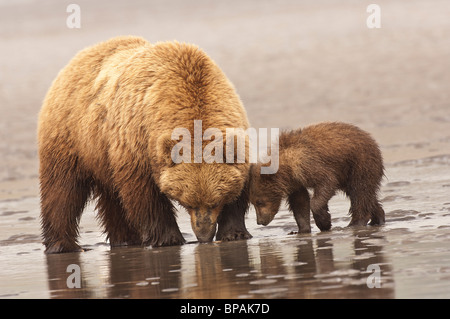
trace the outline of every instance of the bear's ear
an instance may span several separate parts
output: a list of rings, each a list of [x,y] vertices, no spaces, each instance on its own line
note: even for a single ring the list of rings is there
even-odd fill
[[[172,167],[179,163],[184,162],[190,163],[191,157],[190,147],[191,145],[190,140],[190,136],[184,135],[181,140],[172,139],[174,136],[170,134],[163,134],[158,138],[156,148],[156,154],[158,162],[162,165]]]

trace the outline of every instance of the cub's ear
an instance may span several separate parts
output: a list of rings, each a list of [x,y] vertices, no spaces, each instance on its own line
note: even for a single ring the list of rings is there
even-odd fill
[[[188,130],[177,135],[167,133],[162,135],[158,138],[156,148],[156,152],[157,160],[160,164],[165,165],[172,167],[179,163],[184,162],[190,163],[191,157],[191,151],[190,134]]]

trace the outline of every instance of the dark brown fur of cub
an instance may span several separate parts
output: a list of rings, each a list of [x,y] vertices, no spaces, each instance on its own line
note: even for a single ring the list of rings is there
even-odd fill
[[[349,197],[351,204],[350,210],[351,220],[349,226],[366,225],[370,220],[370,225],[380,225],[385,223],[385,215],[382,207],[377,197],[384,171],[382,156],[378,145],[374,139],[366,132],[353,125],[333,122],[314,125],[301,129],[281,133],[279,139],[279,171],[274,174],[260,174],[261,163],[252,165],[251,172],[250,201],[256,208],[258,224],[268,225],[277,213],[283,198],[287,198],[290,210],[294,213],[300,232],[310,232],[310,209],[315,221],[320,230],[329,230],[331,226],[331,219],[328,209],[328,202],[335,194],[337,190],[341,190]],[[310,200],[307,188],[313,189],[313,195]]]

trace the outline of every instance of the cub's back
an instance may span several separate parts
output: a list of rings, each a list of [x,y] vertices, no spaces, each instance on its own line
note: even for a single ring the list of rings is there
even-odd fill
[[[336,154],[336,152],[343,154],[356,152],[359,153],[363,150],[377,150],[378,146],[375,140],[371,136],[370,134],[354,125],[340,122],[325,122],[305,127],[301,133],[301,141],[306,145],[313,147],[326,153],[330,152]]]
[[[288,164],[299,168],[300,178],[308,183],[314,184],[319,181],[328,179],[331,176],[335,176],[342,182],[346,180],[350,174],[356,174],[359,176],[370,174],[377,178],[383,174],[383,169],[382,156],[377,143],[370,135],[370,134],[351,124],[336,122],[324,122],[286,133],[280,134],[280,164]]]

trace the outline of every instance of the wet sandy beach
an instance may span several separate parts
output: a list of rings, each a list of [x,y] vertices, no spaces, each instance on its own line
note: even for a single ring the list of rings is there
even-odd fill
[[[450,19],[450,3],[446,1],[377,1],[381,8],[381,29],[368,29],[366,23],[368,2],[354,1],[233,1],[221,2],[199,1],[77,1],[81,9],[81,29],[69,29],[66,25],[68,3],[57,1],[0,1],[0,298],[385,298],[450,298]],[[80,242],[87,252],[46,256],[40,239],[36,121],[43,97],[57,73],[77,51],[87,46],[120,34],[140,35],[152,42],[175,39],[198,44],[218,63],[236,87],[244,104],[252,127],[293,128],[321,121],[343,121],[353,123],[370,132],[380,144],[387,165],[380,195],[386,214],[386,226],[347,229],[349,202],[340,194],[329,203],[333,226],[331,232],[320,232],[314,224],[312,235],[297,235],[294,217],[284,209],[267,228],[257,225],[253,207],[247,217],[247,226],[253,238],[246,241],[205,244],[196,243],[187,214],[180,208],[178,216],[179,225],[188,244],[179,247],[147,248],[134,247],[110,249],[95,219],[94,203],[88,207],[81,219]],[[72,263],[81,267],[81,288],[67,288],[68,268]]]

